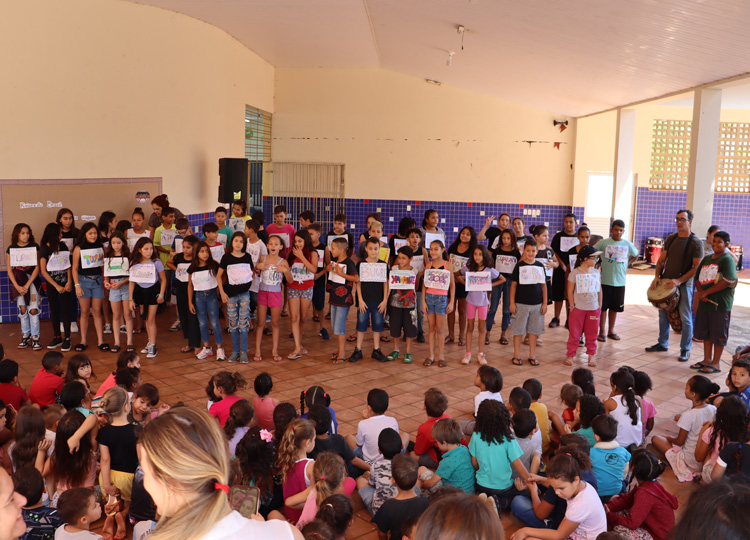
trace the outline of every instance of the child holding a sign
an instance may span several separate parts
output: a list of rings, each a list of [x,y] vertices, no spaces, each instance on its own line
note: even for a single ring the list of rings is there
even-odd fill
[[[366,217],[366,227],[364,232],[360,234],[358,241],[359,246],[363,245],[370,237],[369,231],[371,227],[372,222],[376,221],[381,223],[381,216],[379,212],[369,213]]]
[[[248,363],[248,336],[250,329],[250,299],[249,292],[253,278],[254,267],[251,256],[246,252],[247,246],[247,240],[243,231],[234,233],[231,237],[228,252],[222,257],[216,277],[222,301],[226,306],[230,333],[233,349],[228,359],[229,363],[239,362],[244,364]],[[225,273],[228,283],[224,284],[223,277]]]
[[[213,355],[210,345],[209,323],[213,331],[216,344],[216,361],[224,361],[226,357],[224,352],[222,332],[219,320],[219,305],[217,276],[219,264],[212,256],[211,249],[205,241],[200,241],[195,245],[193,257],[188,272],[188,289],[189,311],[193,314],[197,315],[203,347],[196,357],[201,360]]]
[[[22,339],[17,348],[26,348],[31,345],[34,350],[41,350],[40,338],[39,305],[39,292],[41,285],[39,274],[40,270],[38,265],[39,247],[35,242],[30,226],[24,223],[19,223],[14,226],[11,236],[11,244],[6,250],[6,265],[8,269],[8,277],[12,284],[11,299],[16,301],[22,330]]]
[[[229,240],[236,231],[227,224],[227,210],[222,206],[218,206],[215,210],[215,222],[218,228],[218,236],[217,240],[224,245],[229,245]],[[240,232],[244,232],[244,224],[248,221],[244,220],[243,226],[240,230]]]
[[[379,249],[378,256],[381,261],[386,262],[389,260],[389,249],[386,243],[382,241],[383,231],[383,227],[381,222],[372,220],[368,230],[368,236],[367,240],[362,242],[359,247],[357,256],[357,260],[362,261],[368,257],[366,247],[369,240],[374,238],[376,240]]]
[[[445,343],[454,343],[454,336],[455,316],[457,310],[459,317],[459,338],[458,342],[459,346],[465,345],[465,338],[467,319],[467,292],[465,288],[464,281],[458,279],[462,269],[464,268],[474,252],[477,245],[477,234],[474,227],[466,226],[461,229],[458,236],[448,249],[449,262],[454,273],[455,287],[456,291],[453,309],[447,317],[448,327],[448,335],[445,339]]]
[[[162,224],[155,229],[153,241],[153,245],[160,258],[163,266],[169,258],[173,241],[177,234],[177,230],[174,226],[175,217],[176,213],[175,209],[167,207],[162,210]]]
[[[492,291],[493,287],[501,286],[506,280],[492,265],[491,256],[485,245],[477,245],[472,253],[472,257],[461,270],[457,280],[467,291],[466,306],[467,310],[466,353],[461,363],[467,366],[471,361],[472,338],[475,319],[478,315],[479,320],[478,363],[483,366],[487,363],[484,353],[487,314],[489,302],[487,292]]]
[[[242,232],[244,229],[244,222],[252,218],[247,215],[247,201],[241,199],[233,202],[231,207],[232,215],[228,222],[228,227],[232,229],[233,232]]]
[[[394,342],[393,351],[388,356],[388,361],[396,361],[400,356],[399,343],[402,331],[406,342],[406,351],[403,362],[410,365],[413,361],[411,351],[411,347],[413,340],[417,335],[416,299],[417,295],[415,291],[416,279],[416,273],[411,264],[413,252],[409,246],[403,246],[397,250],[396,264],[391,270],[389,282],[389,302],[390,332]]]
[[[338,351],[333,356],[333,364],[341,364],[347,361],[345,354],[346,332],[346,322],[349,310],[354,302],[352,292],[353,284],[360,280],[354,264],[347,255],[348,249],[348,241],[340,237],[333,241],[330,248],[332,261],[329,267],[329,279],[331,283],[329,302],[331,309],[331,321],[333,333],[337,336],[338,344]]]
[[[423,324],[424,314],[422,308],[422,279],[425,266],[425,262],[429,259],[427,251],[422,245],[422,232],[417,227],[409,230],[407,235],[408,245],[411,249],[413,254],[411,265],[417,276],[415,293],[416,293],[417,331],[417,343],[425,343],[425,339],[423,329]]]
[[[150,232],[146,226],[145,215],[141,207],[135,207],[132,213],[131,220],[132,228],[127,230],[127,246],[130,251],[134,248],[135,244],[140,237],[150,237]]]
[[[305,228],[294,233],[292,249],[287,257],[287,262],[289,269],[287,280],[288,301],[291,318],[292,332],[295,344],[293,352],[288,355],[288,359],[293,360],[301,358],[308,351],[301,345],[302,333],[306,316],[312,300],[315,275],[318,268],[318,252],[312,247],[312,240],[309,233]]]
[[[416,227],[416,223],[413,218],[406,216],[400,220],[397,233],[388,239],[388,245],[391,257],[388,264],[392,267],[395,263],[399,249],[407,245],[408,243],[408,233],[412,228]]]
[[[114,345],[110,348],[111,352],[116,353],[120,352],[120,327],[123,322],[123,317],[126,330],[127,350],[135,350],[132,341],[133,319],[129,311],[129,259],[130,253],[125,236],[119,230],[111,233],[109,245],[104,260],[104,286],[109,292],[109,300],[113,315],[114,328],[118,330],[114,334]]]
[[[599,270],[595,268],[600,252],[590,245],[584,245],[578,252],[574,268],[569,272],[567,288],[568,303],[570,307],[569,320],[569,336],[567,346],[567,355],[563,365],[572,366],[582,333],[585,335],[588,358],[588,364],[591,368],[596,366],[595,356],[597,349],[597,337],[601,312],[602,292],[600,274]]]
[[[560,326],[560,317],[566,293],[566,276],[568,271],[569,261],[567,255],[570,249],[574,247],[579,243],[576,232],[577,217],[571,213],[565,216],[564,221],[564,230],[556,233],[552,239],[551,246],[554,252],[558,265],[554,270],[552,280],[551,299],[555,302],[554,316],[549,325],[550,329]],[[566,314],[566,327],[568,326],[567,321],[567,311]]]
[[[70,255],[66,245],[62,242],[60,225],[56,223],[51,223],[46,226],[41,240],[40,257],[40,272],[47,282],[47,293],[54,338],[48,346],[48,350],[62,347],[61,351],[68,352],[71,348],[70,335],[71,315],[70,311],[71,293],[73,288]],[[60,315],[63,319],[62,326],[65,340],[61,335]]]
[[[192,351],[197,355],[201,350],[200,331],[199,323],[196,315],[190,312],[189,308],[188,285],[189,280],[188,269],[192,262],[195,245],[200,241],[196,235],[188,235],[183,239],[181,252],[176,254],[168,262],[168,266],[174,273],[175,292],[179,317],[183,336],[188,343],[179,350],[184,354]]]
[[[167,282],[164,267],[160,258],[157,254],[153,244],[148,238],[140,238],[136,244],[129,262],[129,306],[132,312],[142,306],[146,315],[146,326],[148,338],[147,346],[140,352],[150,358],[154,358],[157,354],[156,340],[157,336],[157,327],[155,322],[157,307],[165,302],[165,293]]]
[[[444,247],[446,239],[445,232],[437,225],[440,221],[437,211],[433,209],[428,209],[424,214],[424,218],[420,230],[422,234],[423,246],[430,251],[433,240],[440,240]]]
[[[537,249],[535,258],[545,267],[545,282],[548,295],[547,300],[548,305],[552,303],[551,293],[552,283],[551,279],[554,271],[559,265],[554,250],[547,245],[549,240],[549,230],[547,226],[543,225],[532,225],[529,229],[532,233],[537,244]],[[542,347],[543,343],[541,337],[537,337],[537,345]],[[524,344],[528,344],[528,336],[524,339]]]
[[[389,359],[380,351],[380,335],[384,330],[384,316],[386,311],[388,294],[388,267],[385,261],[379,259],[380,254],[381,242],[378,237],[372,236],[365,242],[366,258],[358,262],[356,266],[359,278],[356,288],[356,293],[358,298],[357,329],[357,341],[355,349],[348,360],[351,364],[357,362],[363,358],[362,349],[365,333],[368,327],[368,323],[372,323],[373,337],[373,349],[371,357],[379,362],[385,362]],[[371,234],[375,227],[370,227]]]
[[[529,354],[528,361],[530,365],[536,366],[540,365],[535,355],[537,337],[544,332],[544,316],[547,310],[547,289],[544,265],[536,259],[537,253],[537,240],[528,239],[525,245],[522,257],[511,274],[510,310],[512,315],[511,329],[514,343],[514,355],[511,362],[515,365],[522,365],[523,361],[520,357],[520,348],[522,337],[528,334],[529,344]],[[544,234],[547,232],[545,227]]]
[[[312,298],[313,312],[313,321],[318,324],[319,336],[325,340],[331,339],[327,330],[323,324],[325,304],[326,280],[326,268],[330,262],[330,253],[328,247],[324,244],[320,242],[321,232],[321,226],[317,223],[312,223],[306,228],[310,236],[313,248],[317,253],[318,259],[314,282]]]
[[[79,299],[81,310],[80,328],[81,334],[81,342],[75,347],[76,351],[81,352],[87,349],[87,336],[89,312],[93,315],[99,350],[109,351],[109,346],[104,343],[103,334],[102,311],[102,302],[104,297],[103,274],[103,263],[104,253],[103,246],[99,239],[99,233],[95,224],[91,222],[86,222],[81,229],[72,256],[72,272],[76,295]]]
[[[509,229],[505,229],[500,234],[498,247],[492,251],[492,259],[496,268],[505,281],[492,289],[490,304],[487,314],[486,333],[484,340],[484,345],[489,345],[491,331],[494,325],[495,316],[502,295],[502,315],[500,344],[508,345],[509,341],[505,336],[511,320],[510,307],[510,296],[511,274],[521,256],[520,252],[515,233]]]
[[[327,233],[326,238],[328,248],[330,249],[332,243],[336,238],[341,237],[347,241],[348,248],[347,255],[352,257],[354,250],[354,238],[351,232],[346,230],[347,222],[347,216],[343,213],[339,213],[334,216],[333,225],[333,229]]]
[[[268,252],[255,267],[255,272],[260,276],[259,281],[258,304],[256,322],[256,350],[254,358],[255,363],[263,360],[260,347],[264,329],[266,324],[266,316],[269,310],[271,314],[272,340],[272,352],[273,360],[277,362],[282,361],[282,357],[278,355],[279,332],[278,323],[283,304],[282,285],[282,277],[289,272],[288,263],[278,254],[286,248],[279,234],[271,234],[269,239],[267,248]]]
[[[439,360],[438,367],[448,367],[444,357],[443,326],[446,314],[452,312],[455,296],[455,284],[453,274],[448,263],[443,259],[444,245],[442,241],[436,239],[431,242],[429,252],[432,260],[425,265],[424,282],[424,288],[422,292],[422,305],[423,313],[427,315],[429,326],[429,343],[430,355],[422,364],[427,367],[435,363],[435,345],[437,342]]]

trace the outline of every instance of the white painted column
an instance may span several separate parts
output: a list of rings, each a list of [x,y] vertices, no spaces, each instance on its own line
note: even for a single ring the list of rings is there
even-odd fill
[[[692,122],[687,195],[687,208],[693,211],[694,215],[692,230],[699,237],[703,238],[712,222],[714,193],[715,191],[720,124],[722,90],[714,88],[705,88],[694,91],[693,118]]]
[[[633,167],[636,111],[632,109],[618,109],[617,114],[616,143],[614,171],[614,182],[612,212],[613,219],[619,219],[625,222],[625,231],[623,238],[632,239],[632,231],[634,207],[634,180]]]

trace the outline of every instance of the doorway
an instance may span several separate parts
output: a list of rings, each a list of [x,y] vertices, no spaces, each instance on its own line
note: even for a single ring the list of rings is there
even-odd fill
[[[612,172],[589,172],[587,175],[587,190],[585,212],[585,219],[587,224],[591,231],[592,236],[597,235],[607,239],[609,235],[612,213],[614,186],[614,178]]]

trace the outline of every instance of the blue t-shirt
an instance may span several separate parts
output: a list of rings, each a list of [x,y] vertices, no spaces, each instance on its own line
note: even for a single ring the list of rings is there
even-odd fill
[[[443,454],[442,458],[436,471],[436,475],[441,477],[444,485],[451,485],[461,489],[469,495],[473,495],[475,491],[475,472],[471,460],[471,455],[467,447],[460,445],[458,447]]]
[[[600,496],[604,497],[619,494],[623,488],[623,480],[625,469],[631,457],[630,453],[623,447],[618,446],[614,448],[605,448],[593,447],[590,451],[590,457],[594,473],[597,479],[597,491]]]
[[[41,506],[33,509],[22,509],[23,518],[27,526],[26,534],[22,537],[26,540],[49,540],[54,539],[56,529],[65,524],[58,515],[55,508]]]
[[[338,423],[336,417],[335,411],[331,407],[327,407],[327,408],[331,415],[332,423],[327,432],[332,435],[337,433]],[[301,416],[302,419],[308,419],[310,413],[306,413]]]
[[[500,444],[493,440],[490,444],[481,439],[481,433],[474,431],[469,444],[469,451],[477,460],[479,468],[476,472],[476,483],[485,488],[500,490],[508,489],[513,485],[512,474],[512,463],[524,454],[514,437],[510,442],[506,439]]]

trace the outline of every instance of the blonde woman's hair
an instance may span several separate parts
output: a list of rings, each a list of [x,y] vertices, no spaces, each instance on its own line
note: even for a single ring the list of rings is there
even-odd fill
[[[288,474],[294,470],[297,450],[302,447],[303,442],[307,440],[315,439],[316,435],[314,425],[311,421],[304,419],[297,419],[289,424],[281,439],[277,454],[277,464],[282,475],[283,481],[286,481]]]
[[[456,540],[504,540],[504,530],[497,513],[493,511],[476,497],[463,494],[458,494],[441,498],[429,506],[419,519],[412,536],[413,540],[430,540],[438,538]]]
[[[99,403],[99,407],[105,412],[106,412],[110,421],[114,415],[116,416],[122,413],[128,400],[128,394],[122,387],[116,386],[108,389],[103,395]]]
[[[322,452],[316,457],[313,469],[313,484],[317,493],[316,500],[316,504],[320,507],[325,499],[334,494],[342,484],[346,476],[346,470],[344,462],[341,456],[330,452]]]
[[[205,409],[179,407],[170,410],[146,424],[138,443],[142,448],[142,459],[148,461],[155,477],[169,491],[182,492],[190,501],[170,516],[162,516],[150,538],[154,540],[195,540],[203,537],[229,511],[228,498],[225,492],[216,488],[215,483],[229,484],[229,461],[224,434],[216,421]]]

